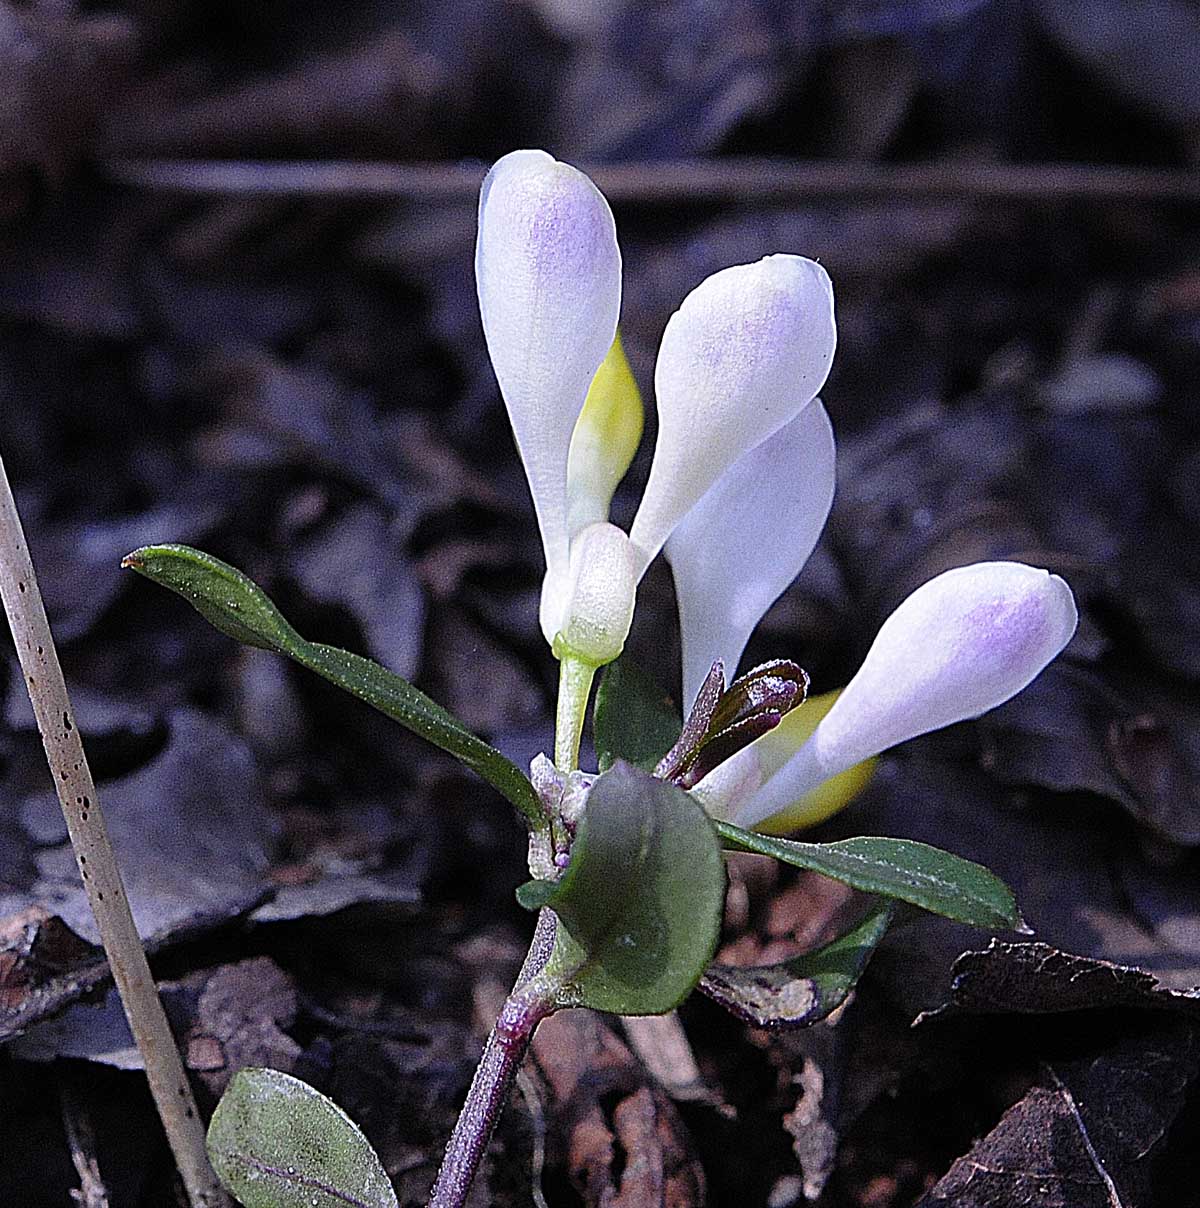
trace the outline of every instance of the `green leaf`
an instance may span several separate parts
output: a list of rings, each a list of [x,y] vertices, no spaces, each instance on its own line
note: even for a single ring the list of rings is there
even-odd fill
[[[715,952],[723,912],[725,877],[721,848],[707,814],[681,790],[620,761],[594,783],[577,833],[568,869],[557,883],[531,882],[518,891],[521,902],[532,909],[548,904],[560,920],[556,944],[544,974],[559,984],[558,1007],[584,1006],[624,1015],[657,1014],[671,1010],[693,989]]]
[[[353,1121],[333,1102],[299,1079],[270,1068],[248,1068],[237,1073],[217,1106],[207,1133],[207,1148],[214,1170],[227,1189],[247,1208],[398,1208],[398,1200],[380,1160]]]
[[[985,928],[1028,931],[1009,887],[987,868],[937,848],[910,840],[874,837],[860,837],[823,844],[801,842],[756,834],[720,821],[715,826],[727,848],[769,856],[796,867],[809,869],[866,892],[898,899],[962,923]]]
[[[626,654],[605,668],[596,694],[593,723],[594,740],[600,771],[607,771],[618,758],[647,772],[653,771],[661,758],[672,748],[682,729],[682,721],[672,701],[644,671]]]
[[[460,721],[403,678],[367,658],[330,646],[308,642],[296,632],[261,588],[235,568],[206,553],[184,545],[168,544],[142,547],[127,556],[121,564],[180,594],[218,629],[241,642],[282,654],[330,681],[459,759],[505,796],[538,830],[548,824],[545,814],[525,774],[498,751],[469,731]]]
[[[517,887],[516,896],[519,904],[524,908],[535,913],[543,907],[551,904],[562,883],[561,881],[532,880]]]
[[[774,965],[750,967],[711,965],[701,980],[700,989],[739,1018],[757,1027],[784,1029],[809,1026],[825,1018],[846,1000],[891,922],[895,910],[891,902],[883,901],[875,906],[857,926],[824,947]]]

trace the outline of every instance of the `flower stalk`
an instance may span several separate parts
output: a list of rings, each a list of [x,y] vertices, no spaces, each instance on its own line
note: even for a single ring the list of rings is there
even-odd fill
[[[555,765],[559,772],[565,774],[577,769],[582,736],[591,689],[597,666],[565,651],[561,658],[555,734]]]
[[[205,1146],[205,1130],[137,932],[67,692],[23,530],[4,466],[0,459],[0,593],[81,877],[131,1032],[142,1059],[151,1092],[192,1208],[226,1208],[229,1202],[209,1164]]]

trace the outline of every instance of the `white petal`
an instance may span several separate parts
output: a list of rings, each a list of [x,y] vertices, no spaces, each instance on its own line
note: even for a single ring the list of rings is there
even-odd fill
[[[730,267],[711,276],[693,290],[667,324],[656,367],[655,382],[659,427],[656,449],[648,485],[630,534],[646,565],[657,553],[678,521],[731,463],[790,421],[816,396],[828,373],[836,341],[831,283],[824,269],[813,261],[794,255],[774,255],[753,264]]]
[[[619,313],[621,263],[612,214],[603,196],[584,174],[540,151],[516,151],[501,158],[488,173],[481,191],[476,252],[476,276],[482,321],[488,348],[531,488],[548,567],[565,575],[569,556],[567,522],[566,469],[571,436],[591,382],[612,343]]]
[[[563,601],[561,619],[552,639],[555,654],[560,658],[568,653],[593,666],[603,666],[619,656],[631,627],[637,583],[634,552],[625,531],[602,521],[584,528],[573,540],[571,548],[569,584]]]
[[[562,571],[548,569],[543,579],[539,607],[539,625],[547,642],[553,647],[555,638],[564,625],[572,587],[569,562],[567,569]]]
[[[755,744],[751,743],[717,765],[689,791],[692,796],[710,816],[722,820],[726,819],[748,800],[762,784],[764,775],[761,761],[755,748]]]
[[[716,658],[722,660],[731,681],[747,641],[764,613],[800,572],[816,544],[831,507],[835,482],[835,444],[826,408],[817,399],[788,424],[737,460],[687,513],[668,538],[664,553],[672,568],[680,612],[683,658],[683,700],[691,702]]]
[[[1061,577],[1015,562],[984,562],[947,571],[915,590],[884,623],[861,668],[807,742],[738,813],[738,825],[752,826],[789,807],[815,786],[864,759],[910,738],[985,713],[1021,691],[1065,647],[1077,626],[1077,611],[1071,590]]]

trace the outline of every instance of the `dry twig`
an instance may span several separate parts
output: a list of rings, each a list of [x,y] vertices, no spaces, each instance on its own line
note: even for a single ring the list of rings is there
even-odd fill
[[[924,201],[950,198],[1028,203],[1115,202],[1200,203],[1200,171],[1059,162],[1032,164],[949,161],[919,164],[887,164],[864,161],[802,161],[746,157],[637,163],[581,165],[612,202],[653,205],[766,203],[793,204],[824,198]],[[486,167],[481,163],[322,161],[187,160],[123,158],[104,161],[103,170],[115,181],[138,188],[193,195],[401,200],[427,202],[467,202],[475,200]]]
[[[109,1198],[98,1167],[94,1132],[83,1101],[76,1088],[66,1077],[60,1080],[59,1091],[62,1116],[72,1162],[80,1178],[80,1187],[71,1191],[72,1199],[83,1208],[110,1208]]]
[[[134,1040],[141,1054],[152,1094],[183,1181],[192,1208],[222,1208],[229,1203],[206,1159],[205,1133],[131,913],[74,716],[19,517],[4,466],[0,460],[0,593],[80,872]]]

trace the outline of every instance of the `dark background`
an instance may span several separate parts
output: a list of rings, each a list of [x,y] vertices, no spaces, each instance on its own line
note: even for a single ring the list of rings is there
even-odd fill
[[[917,918],[903,920],[838,1023],[775,1038],[748,1030],[698,998],[682,1011],[703,1084],[667,1087],[630,1053],[619,1027],[575,1013],[548,1026],[477,1191],[479,1204],[528,1204],[533,1167],[551,1204],[803,1204],[806,1192],[824,1208],[1196,1205],[1196,1004],[1061,953],[1137,966],[1177,989],[1200,984],[1200,704],[1200,420],[1200,5],[1183,0],[828,0],[289,2],[0,0],[0,437],[103,798],[206,1108],[239,1064],[290,1068],[335,1096],[368,1130],[407,1204],[422,1202],[494,1007],[530,929],[511,892],[524,876],[522,830],[499,797],[383,719],[269,655],[235,648],[177,599],[118,568],[121,556],[144,541],[181,540],[207,548],[262,581],[303,634],[368,653],[415,681],[522,764],[550,745],[555,666],[535,626],[541,554],[526,489],[482,343],[471,269],[476,188],[491,158],[532,145],[593,170],[612,197],[626,264],[622,325],[637,377],[648,393],[658,335],[682,296],[712,270],[781,250],[820,258],[837,288],[840,350],[824,396],[839,438],[839,497],[817,555],[761,626],[747,656],[798,658],[821,691],[846,682],[887,612],[933,573],[980,557],[1019,557],[1066,576],[1081,602],[1082,626],[1067,653],[1021,697],[981,721],[907,746],[823,836],[877,831],[926,839],[987,863],[1011,881],[1044,949],[994,951],[959,990],[958,1018],[908,1027],[915,1013],[949,999],[952,960],[989,937]],[[90,1128],[114,1208],[168,1203],[167,1162],[136,1075],[115,1070],[122,1047],[104,991],[46,1024],[101,976],[30,713],[11,656],[0,736],[0,1038],[26,1032],[0,1053],[0,1204],[61,1206],[74,1185],[63,1121]],[[826,938],[855,905],[825,883],[747,863],[733,866],[727,956],[748,964]],[[631,647],[674,692],[678,658],[669,575],[659,564],[642,587]],[[653,421],[615,512],[627,523],[648,467]]]

